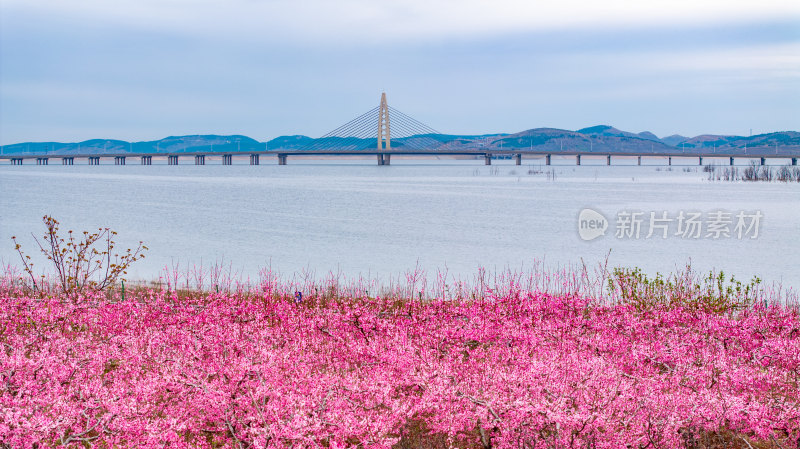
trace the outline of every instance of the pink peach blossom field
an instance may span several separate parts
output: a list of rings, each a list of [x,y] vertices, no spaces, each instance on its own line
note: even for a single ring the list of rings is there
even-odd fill
[[[575,294],[551,294],[520,289],[511,284],[500,292],[459,300],[356,296],[334,298],[309,293],[299,304],[289,292],[246,290],[219,293],[148,288],[90,294],[75,298],[57,294],[33,294],[6,283],[0,294],[0,448],[64,447],[275,448],[611,448],[800,447],[800,320],[794,307],[761,304],[720,312],[680,306],[660,306],[644,309],[622,302],[610,303]]]

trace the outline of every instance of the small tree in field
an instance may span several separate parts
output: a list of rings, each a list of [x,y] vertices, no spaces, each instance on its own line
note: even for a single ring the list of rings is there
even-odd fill
[[[83,230],[82,237],[69,230],[65,238],[59,235],[59,222],[53,217],[46,215],[42,218],[47,230],[41,240],[34,238],[41,252],[52,262],[60,289],[64,294],[75,296],[92,291],[101,291],[116,283],[132,263],[144,257],[144,253],[148,248],[140,241],[136,250],[128,249],[121,253],[115,252],[114,237],[118,234],[108,228],[99,228],[94,234]],[[42,289],[43,274],[38,285],[30,256],[24,254],[14,235],[15,248],[22,260],[24,270],[31,279],[34,291]]]

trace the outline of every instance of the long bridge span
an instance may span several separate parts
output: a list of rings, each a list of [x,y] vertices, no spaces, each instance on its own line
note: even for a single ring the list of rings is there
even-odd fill
[[[182,164],[197,165],[206,165],[206,158],[220,157],[223,165],[232,165],[234,156],[249,156],[250,165],[260,165],[263,156],[277,158],[278,165],[286,165],[290,157],[305,158],[347,156],[364,156],[375,157],[378,165],[390,165],[392,156],[435,157],[447,156],[456,157],[462,156],[483,159],[485,165],[491,165],[493,158],[513,159],[517,165],[521,165],[523,160],[535,160],[546,165],[552,165],[553,157],[563,156],[574,157],[575,165],[581,165],[582,158],[591,157],[605,157],[607,165],[612,165],[612,159],[618,160],[635,158],[640,166],[643,158],[666,158],[668,165],[672,165],[673,160],[697,160],[699,165],[703,165],[704,159],[728,159],[731,166],[736,159],[760,160],[760,165],[765,165],[768,159],[790,160],[792,165],[796,166],[800,155],[775,154],[771,155],[738,155],[732,156],[709,152],[691,152],[673,153],[659,152],[635,153],[604,153],[585,151],[556,151],[502,150],[487,151],[483,150],[391,150],[387,151],[367,150],[352,151],[342,150],[313,150],[309,151],[295,150],[293,151],[257,151],[224,153],[220,152],[131,153],[79,154],[42,154],[8,155],[0,156],[0,160],[8,161],[13,165],[22,165],[26,159],[37,165],[49,165],[51,160],[62,165],[75,165],[75,161],[85,160],[88,165],[100,165],[102,160],[109,162],[113,161],[114,165],[127,165],[132,159],[142,165],[152,165],[154,158],[165,158],[168,165],[178,165],[183,160]]]
[[[793,149],[775,153],[743,154],[720,153],[706,149],[697,149],[688,151],[636,152],[602,152],[576,149],[559,151],[550,150],[481,148],[455,148],[437,138],[441,133],[389,106],[384,92],[378,106],[317,139],[305,147],[293,149],[234,151],[227,152],[205,151],[110,152],[96,153],[52,152],[37,154],[32,153],[0,155],[0,160],[8,161],[13,165],[22,165],[27,160],[39,165],[49,165],[50,160],[60,161],[62,165],[74,165],[76,160],[84,160],[90,165],[100,165],[102,159],[108,162],[113,160],[115,165],[126,165],[130,159],[137,160],[142,165],[152,165],[153,159],[166,158],[168,165],[190,164],[206,166],[206,159],[221,158],[222,165],[232,165],[234,157],[249,156],[250,165],[259,165],[263,157],[276,157],[279,165],[286,165],[289,158],[375,156],[378,166],[390,165],[392,156],[431,157],[468,157],[483,160],[486,165],[491,165],[493,158],[510,158],[515,160],[516,165],[521,165],[524,158],[552,165],[553,156],[574,157],[575,165],[581,165],[582,157],[605,157],[607,166],[612,164],[612,158],[636,158],[638,165],[642,164],[642,158],[666,158],[668,165],[672,165],[673,158],[696,160],[702,166],[704,158],[728,158],[731,166],[737,158],[756,159],[764,166],[767,159],[779,159],[790,160],[796,167],[800,152]]]

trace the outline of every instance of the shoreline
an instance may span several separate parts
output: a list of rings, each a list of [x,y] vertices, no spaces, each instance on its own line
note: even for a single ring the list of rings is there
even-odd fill
[[[204,268],[195,266],[182,269],[175,267],[157,279],[122,278],[108,288],[115,293],[137,290],[150,290],[204,295],[214,293],[259,293],[267,290],[278,292],[287,297],[298,291],[306,295],[318,296],[326,292],[345,297],[401,298],[427,300],[460,300],[481,298],[495,294],[507,294],[514,289],[553,295],[577,295],[594,300],[599,304],[612,305],[627,302],[633,292],[645,292],[651,296],[657,291],[666,300],[677,295],[687,295],[699,297],[735,297],[750,304],[773,304],[800,309],[800,291],[778,283],[766,284],[758,277],[742,280],[724,271],[699,272],[687,264],[684,268],[668,273],[648,274],[636,267],[609,267],[607,263],[590,268],[582,264],[551,269],[541,266],[526,271],[507,269],[492,272],[481,268],[468,279],[448,277],[447,272],[439,270],[429,273],[418,267],[382,280],[377,277],[351,277],[331,271],[321,278],[309,272],[293,273],[285,276],[270,269],[261,269],[258,278],[244,278],[222,266]],[[31,275],[10,265],[5,265],[0,280],[4,285],[31,286]],[[59,285],[55,277],[39,275],[36,280],[50,294],[59,294]]]

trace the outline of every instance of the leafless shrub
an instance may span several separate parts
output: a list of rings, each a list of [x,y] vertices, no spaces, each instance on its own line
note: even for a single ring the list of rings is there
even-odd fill
[[[759,172],[758,167],[755,162],[751,162],[749,166],[744,170],[743,177],[742,179],[746,181],[757,181]]]
[[[53,217],[46,215],[42,218],[46,229],[41,241],[33,236],[41,252],[52,264],[55,271],[57,285],[63,293],[73,298],[90,291],[102,291],[116,283],[126,271],[130,264],[144,257],[143,252],[148,249],[140,242],[136,250],[128,249],[120,254],[114,251],[116,245],[114,239],[117,233],[107,228],[100,228],[94,234],[84,230],[81,237],[77,237],[72,230],[68,230],[66,238],[59,235],[59,222]],[[15,236],[12,236],[15,247],[22,261],[24,271],[30,279],[34,291],[42,291],[46,275],[34,275],[34,265],[30,257],[24,254]]]
[[[762,166],[760,172],[758,176],[758,180],[768,181],[772,181],[774,178],[774,174],[772,168],[773,167],[768,166],[764,165],[766,166]]]

